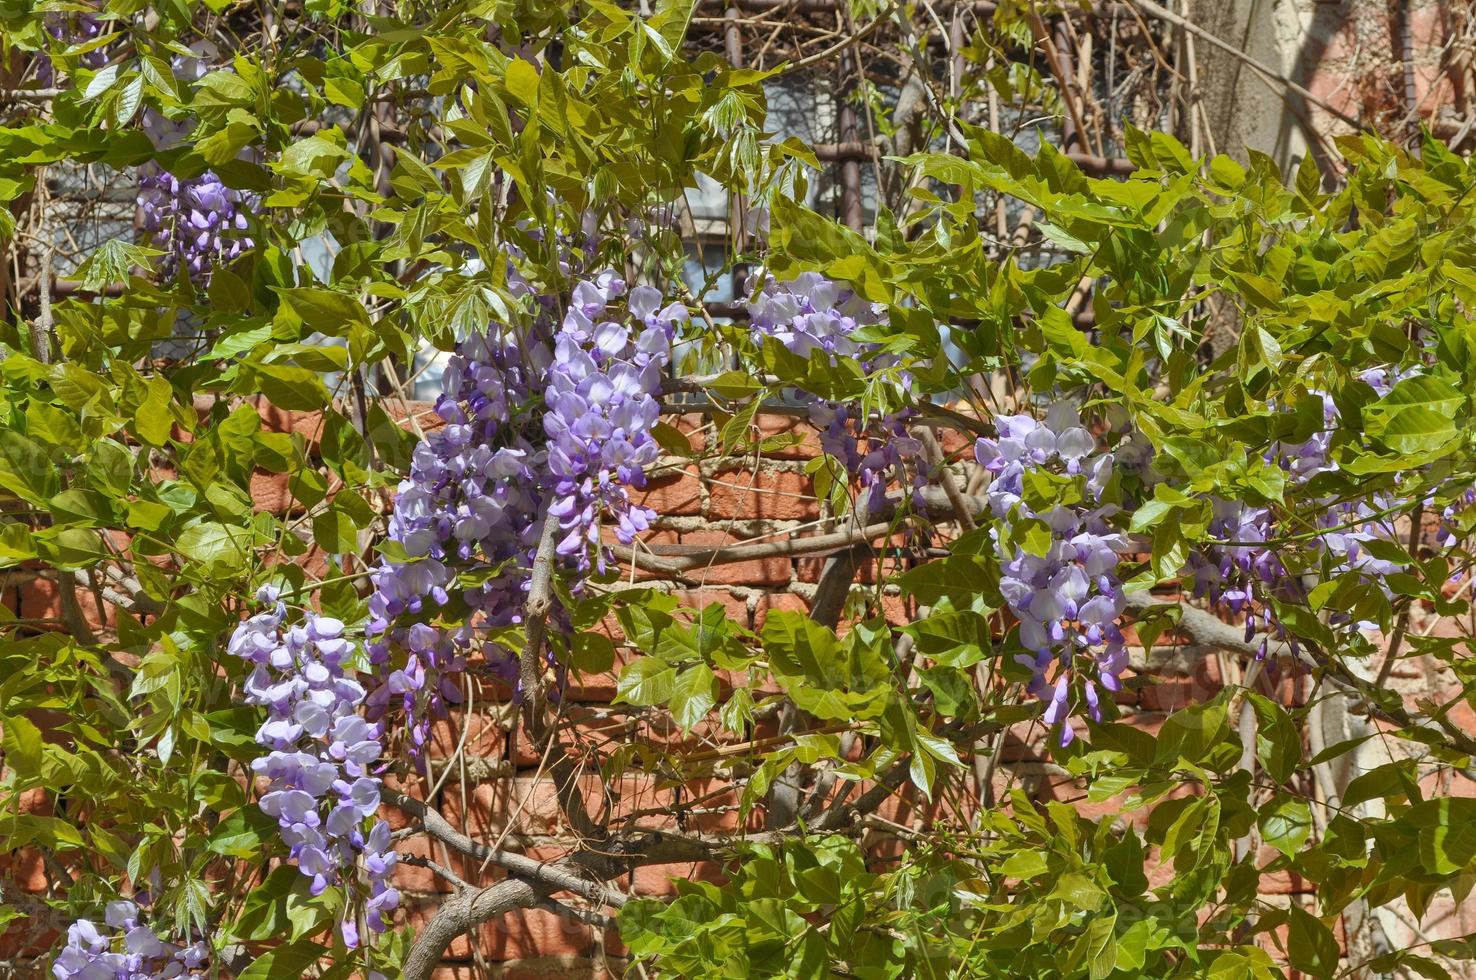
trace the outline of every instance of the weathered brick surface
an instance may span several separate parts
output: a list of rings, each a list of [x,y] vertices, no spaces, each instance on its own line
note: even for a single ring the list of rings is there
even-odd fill
[[[687,516],[701,514],[703,509],[703,488],[697,466],[687,466],[649,479],[646,489],[632,491],[630,495],[633,502],[650,508],[662,516]]]
[[[713,476],[710,492],[709,516],[716,520],[724,518],[810,521],[819,517],[819,505],[815,498],[811,478],[803,473],[784,470],[776,471],[731,468],[718,470]]]
[[[776,593],[763,594],[757,601],[754,617],[754,629],[760,632],[763,628],[769,612],[780,611],[808,614],[811,604],[803,597],[795,593]]]

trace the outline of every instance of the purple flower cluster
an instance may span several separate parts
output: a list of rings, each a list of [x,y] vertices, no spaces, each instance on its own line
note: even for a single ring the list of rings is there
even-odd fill
[[[1281,534],[1279,520],[1270,508],[1213,497],[1212,518],[1206,532],[1221,543],[1191,552],[1187,572],[1193,576],[1193,594],[1245,618],[1245,638],[1248,643],[1261,636],[1257,657],[1265,658],[1271,637],[1283,640],[1295,650],[1297,642],[1276,619],[1272,601],[1304,602],[1313,584],[1290,570],[1280,556],[1283,549],[1304,551],[1296,565],[1323,564],[1329,576],[1353,572],[1392,595],[1385,584],[1386,577],[1403,569],[1398,563],[1376,557],[1367,545],[1376,540],[1393,540],[1396,531],[1389,513],[1401,509],[1403,503],[1387,493],[1359,499],[1316,501],[1315,529],[1321,532],[1298,543],[1269,544]],[[1331,397],[1322,395],[1324,428],[1300,443],[1275,442],[1264,455],[1264,461],[1283,470],[1290,487],[1303,487],[1317,475],[1338,469],[1330,454],[1340,412]],[[1360,377],[1382,397],[1407,374],[1374,368]],[[1353,621],[1334,612],[1331,625],[1348,626]]]
[[[678,322],[686,320],[686,308],[677,302],[660,309],[661,293],[651,286],[635,286],[627,299],[628,322],[607,318],[611,303],[625,290],[623,281],[609,275],[578,284],[553,345],[553,360],[544,392],[543,428],[546,435],[552,498],[548,513],[559,520],[562,537],[556,549],[560,556],[573,559],[580,571],[587,571],[592,549],[604,567],[598,527],[600,514],[605,511],[615,520],[617,540],[628,545],[649,526],[655,512],[630,502],[626,487],[644,488],[646,468],[656,462],[660,449],[650,432],[658,419],[661,383]]]
[[[992,532],[1002,568],[1000,591],[1019,624],[1019,640],[1031,652],[1016,659],[1033,671],[1029,691],[1048,704],[1043,718],[1049,726],[1061,723],[1060,744],[1064,747],[1074,739],[1073,728],[1064,722],[1071,713],[1072,679],[1084,657],[1095,667],[1095,676],[1082,677],[1081,688],[1089,716],[1101,720],[1098,684],[1109,691],[1121,690],[1120,674],[1127,665],[1126,641],[1116,622],[1125,609],[1124,588],[1117,574],[1119,556],[1129,542],[1108,523],[1117,508],[1100,500],[1113,474],[1114,455],[1098,449],[1098,439],[1082,424],[1074,407],[1063,401],[1049,408],[1044,424],[1027,415],[996,416],[997,438],[976,441],[976,459],[992,477],[986,493],[999,524]],[[1037,513],[1025,499],[1025,477],[1032,471],[1067,477],[1078,483],[1083,504],[1055,505]],[[1014,529],[1028,521],[1049,530],[1049,543],[1029,549],[1011,540]]]
[[[206,284],[214,267],[231,263],[252,248],[255,243],[248,233],[247,213],[258,203],[254,194],[226,187],[212,170],[194,177],[182,178],[150,164],[140,171],[138,201],[144,229],[154,244],[166,252],[160,267],[164,277],[172,279],[182,268],[190,278]]]
[[[1443,548],[1453,547],[1464,535],[1460,523],[1460,516],[1476,504],[1476,487],[1467,490],[1456,500],[1442,509],[1440,521],[1435,538],[1437,544]]]
[[[391,847],[389,826],[377,817],[382,786],[374,768],[382,753],[380,728],[360,715],[366,689],[349,674],[353,648],[339,620],[307,614],[301,624],[285,626],[286,609],[272,587],[264,587],[257,599],[276,606],[240,623],[229,642],[229,652],[253,665],[245,686],[247,703],[265,706],[269,714],[255,738],[269,752],[253,762],[252,769],[270,785],[259,801],[260,810],[278,820],[282,838],[302,874],[312,879],[310,891],[316,896],[332,885],[345,884],[351,897],[341,929],[346,944],[354,948],[359,940],[356,916],[361,900],[366,923],[373,932],[385,929],[384,917],[398,905],[399,894],[388,881],[398,859]]]
[[[371,714],[379,716],[395,707],[410,720],[410,754],[419,758],[432,720],[462,699],[456,683],[479,632],[520,624],[532,561],[542,530],[543,481],[547,452],[540,447],[534,395],[552,363],[547,341],[536,336],[520,339],[504,328],[468,337],[447,365],[436,410],[446,426],[428,433],[413,452],[408,478],[400,484],[386,537],[402,546],[408,561],[383,561],[374,574],[375,590],[369,600],[368,651],[380,681],[370,697]],[[456,626],[441,628],[434,622],[453,600],[464,609]],[[481,570],[472,580],[456,584],[461,570]],[[395,649],[404,655],[399,664],[390,664]],[[511,664],[504,664],[509,676],[517,673]]]
[[[50,12],[45,15],[44,22],[47,33],[69,46],[82,45],[96,38],[102,33],[103,23],[96,13],[83,11],[70,13]],[[82,66],[95,70],[103,68],[108,62],[107,44],[82,53],[79,60]],[[52,87],[56,82],[56,68],[51,58],[44,55],[37,62],[37,79],[43,87]]]
[[[803,273],[792,281],[780,282],[771,277],[764,277],[755,296],[747,303],[751,330],[757,343],[764,337],[773,337],[794,354],[807,359],[816,351],[828,360],[846,358],[861,360],[871,353],[872,348],[852,338],[860,328],[882,322],[883,308],[866,301],[844,286],[816,273]]]
[[[260,203],[256,194],[227,187],[212,170],[184,179],[151,163],[140,168],[138,202],[145,231],[154,244],[165,251],[160,270],[166,279],[173,279],[182,268],[190,279],[202,285],[208,284],[213,268],[233,262],[254,247],[247,216]],[[206,40],[192,43],[189,55],[175,55],[170,64],[175,77],[183,82],[199,81],[210,69],[210,64],[221,56],[218,48]],[[149,108],[143,115],[143,128],[157,148],[166,149],[184,141],[193,127],[193,120],[172,120]]]
[[[785,283],[766,276],[748,306],[751,335],[757,344],[770,337],[801,358],[820,357],[834,363],[842,359],[858,360],[866,371],[895,366],[896,358],[876,353],[876,345],[855,340],[856,331],[883,321],[884,308],[867,302],[845,287],[816,273],[805,273]],[[861,406],[825,401],[804,393],[795,394],[809,405],[810,420],[819,431],[823,449],[840,462],[865,493],[861,506],[871,513],[880,512],[889,482],[920,491],[929,481],[933,473],[922,444],[906,431],[916,412],[905,408],[873,421]],[[901,380],[905,387],[910,380],[904,373]]]
[[[151,928],[141,922],[139,907],[132,901],[121,900],[107,903],[103,929],[90,920],[82,919],[69,926],[66,944],[53,963],[51,972],[55,980],[160,980],[188,976],[202,976],[209,960],[209,948],[199,942],[183,947],[160,939]]]
[[[630,502],[627,489],[642,487],[659,450],[650,432],[658,416],[660,385],[683,306],[661,306],[659,290],[642,285],[631,290],[609,271],[579,282],[561,316],[542,305],[535,325],[522,336],[503,326],[465,339],[445,371],[436,410],[447,425],[428,434],[414,452],[409,476],[400,486],[387,537],[403,548],[407,561],[384,561],[374,575],[376,589],[370,599],[369,654],[383,681],[369,699],[374,717],[396,709],[409,720],[409,752],[419,759],[433,719],[462,698],[457,685],[472,650],[481,652],[492,670],[516,687],[519,667],[513,653],[496,642],[495,632],[522,623],[533,563],[546,520],[558,520],[557,558],[575,590],[592,565],[603,571],[608,557],[598,541],[601,520],[613,521],[617,538],[626,544],[649,525],[653,512]]]

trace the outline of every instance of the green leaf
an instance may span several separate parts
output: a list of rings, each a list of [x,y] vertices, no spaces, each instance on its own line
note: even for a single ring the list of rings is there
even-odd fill
[[[1362,410],[1365,427],[1368,433],[1398,453],[1418,453],[1436,450],[1450,443],[1458,434],[1456,421],[1466,403],[1465,397],[1447,383],[1433,376],[1420,375],[1401,380],[1388,395]]]
[[[1339,962],[1339,947],[1330,928],[1295,903],[1289,910],[1289,930],[1287,946],[1288,957],[1293,966],[1315,977],[1332,977],[1337,973]]]
[[[27,437],[10,428],[0,428],[0,486],[14,493],[22,499],[42,507],[58,490],[59,476],[46,451]]]
[[[1295,723],[1281,706],[1260,695],[1248,692],[1246,696],[1257,716],[1256,751],[1258,760],[1277,784],[1287,782],[1300,764],[1302,749],[1301,735]]]
[[[132,120],[140,107],[143,91],[144,81],[142,75],[135,75],[123,88],[114,107],[114,119],[119,127],[127,126]]]
[[[89,81],[83,93],[83,101],[92,101],[98,98],[108,91],[117,81],[121,68],[121,64],[110,64],[96,72]]]
[[[370,329],[371,324],[363,304],[353,297],[326,289],[304,287],[279,291],[284,309],[289,311],[311,330],[335,337],[348,336],[354,328]]]
[[[193,100],[195,105],[216,107],[239,106],[244,107],[252,105],[256,100],[256,95],[250,83],[237,72],[221,70],[208,73],[199,80]]]
[[[1427,801],[1414,805],[1404,816],[1405,822],[1418,829],[1421,864],[1426,872],[1443,875],[1450,875],[1469,870],[1476,862],[1476,799],[1464,797],[1449,797]]]
[[[324,947],[311,941],[300,941],[270,951],[257,958],[238,976],[237,980],[278,980],[282,978],[304,976],[308,969],[330,952]]]
[[[345,147],[321,135],[314,135],[298,141],[284,151],[275,169],[282,173],[320,180],[326,180],[333,177],[341,163],[349,159],[351,155]]]
[[[41,777],[43,753],[43,741],[39,728],[25,717],[17,715],[0,718],[4,733],[0,735],[0,747],[4,748],[6,765],[22,779],[31,780]]]
[[[602,674],[611,671],[615,658],[615,650],[612,641],[605,635],[586,630],[581,632],[575,636],[572,645],[573,665],[581,672],[587,674]]]
[[[1265,841],[1288,857],[1294,857],[1306,842],[1312,828],[1312,817],[1310,808],[1304,800],[1285,794],[1278,793],[1274,798],[1262,806],[1258,815],[1258,823]]]
[[[173,426],[172,410],[173,388],[165,378],[155,375],[148,379],[145,386],[145,398],[140,404],[135,416],[135,429],[142,440],[151,446],[161,446],[167,443]]]
[[[113,238],[104,242],[88,256],[74,275],[86,289],[99,290],[112,283],[127,282],[133,266],[148,267],[152,258],[164,254],[158,250],[134,244],[121,238]]]
[[[618,681],[615,701],[644,706],[665,704],[671,700],[676,685],[676,668],[656,657],[647,656],[630,663],[624,668]]]
[[[932,606],[946,597],[957,609],[969,609],[980,597],[991,608],[999,607],[997,566],[970,555],[951,555],[940,560],[926,563],[904,573],[897,580],[899,587],[916,597],[919,603]]]
[[[328,403],[328,393],[320,375],[305,368],[279,364],[254,363],[251,368],[261,392],[276,406],[287,409],[311,411],[323,408]]]
[[[717,678],[707,664],[699,663],[682,671],[675,679],[670,697],[670,707],[677,724],[687,733],[705,717],[716,703],[719,691]]]
[[[356,525],[336,504],[328,510],[316,516],[313,521],[313,540],[328,554],[352,554],[358,552],[358,535]]]
[[[1015,851],[999,865],[998,872],[1003,875],[1023,880],[1028,880],[1048,872],[1049,866],[1045,854],[1038,850]]]
[[[205,566],[216,574],[228,574],[242,569],[250,545],[250,532],[243,528],[229,526],[218,522],[200,519],[185,528],[178,537],[177,546],[179,553]]]
[[[1419,791],[1414,775],[1415,767],[1409,759],[1404,761],[1387,763],[1359,775],[1349,782],[1341,800],[1343,808],[1351,808],[1372,799],[1408,798],[1419,801]],[[1351,751],[1354,746],[1347,745],[1346,750]]]
[[[269,819],[264,820],[257,808],[252,807],[236,811],[213,829],[206,848],[213,853],[232,858],[251,859],[260,853],[263,842],[271,839],[271,832],[276,828]]]
[[[533,64],[523,58],[515,56],[508,61],[505,80],[509,93],[526,106],[534,106],[538,98],[540,72]]]

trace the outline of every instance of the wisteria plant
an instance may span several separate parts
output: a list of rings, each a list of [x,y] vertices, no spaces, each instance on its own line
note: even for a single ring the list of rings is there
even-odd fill
[[[0,95],[0,241],[6,246],[0,442],[0,958],[56,980],[291,976],[429,979],[463,936],[484,965],[487,930],[518,915],[549,915],[631,976],[1090,977],[1454,976],[1476,943],[1438,913],[1464,906],[1476,875],[1476,659],[1469,645],[1476,377],[1476,168],[1430,137],[1415,150],[1363,136],[1340,139],[1337,186],[1259,157],[1196,159],[1165,134],[1124,133],[1131,174],[1091,177],[1047,143],[1030,156],[1001,134],[951,123],[931,149],[889,156],[864,229],[830,214],[815,148],[768,131],[767,99],[784,77],[742,68],[692,42],[694,4],[152,4],[115,1],[0,10],[10,96]],[[101,178],[122,208],[72,262],[58,258],[68,219],[48,194]],[[715,277],[694,276],[692,197],[718,189],[735,217]],[[1018,241],[992,234],[1006,200],[1035,216]],[[958,66],[957,92],[1001,85],[982,58]],[[1027,13],[1002,3],[991,31],[1030,38]],[[775,564],[806,579],[777,596],[761,580]]]

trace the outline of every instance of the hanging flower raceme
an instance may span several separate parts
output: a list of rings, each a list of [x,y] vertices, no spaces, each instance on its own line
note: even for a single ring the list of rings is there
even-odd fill
[[[55,980],[169,980],[176,977],[204,976],[209,960],[209,948],[201,942],[183,946],[161,940],[151,928],[142,922],[139,906],[132,901],[120,900],[107,903],[102,927],[87,918],[79,920],[68,927],[67,942],[53,963],[51,973]]]
[[[1394,514],[1407,510],[1409,502],[1385,491],[1361,498],[1314,500],[1310,527],[1303,521],[1288,532],[1271,508],[1217,497],[1211,498],[1212,516],[1206,533],[1220,543],[1190,552],[1187,572],[1193,579],[1193,594],[1238,616],[1244,615],[1246,642],[1260,638],[1256,658],[1265,659],[1271,638],[1286,642],[1295,652],[1298,642],[1276,618],[1274,602],[1306,603],[1314,581],[1294,568],[1317,568],[1317,581],[1352,572],[1394,597],[1386,582],[1388,576],[1404,570],[1401,563],[1378,557],[1370,543],[1397,540]],[[1299,443],[1276,442],[1262,454],[1263,461],[1283,471],[1288,487],[1302,488],[1319,475],[1339,469],[1332,455],[1333,439],[1341,414],[1332,397],[1321,394],[1323,426]],[[1359,378],[1382,397],[1410,373],[1377,368],[1364,372]],[[1335,609],[1329,611],[1329,625],[1336,627],[1368,626]]]
[[[544,419],[552,497],[549,513],[559,520],[562,536],[556,552],[573,560],[580,571],[587,571],[591,552],[604,571],[604,554],[599,545],[598,518],[605,512],[615,521],[617,540],[628,545],[649,526],[655,511],[631,503],[625,488],[646,486],[645,470],[656,461],[660,449],[651,433],[660,411],[659,398],[677,322],[686,318],[685,308],[676,303],[660,310],[661,292],[649,286],[636,286],[627,300],[628,320],[606,319],[611,303],[625,288],[616,278],[579,283],[554,342],[552,363],[544,393]]]
[[[183,178],[150,164],[140,171],[138,201],[144,229],[153,244],[166,252],[160,266],[163,276],[172,279],[182,268],[187,276],[202,283],[208,283],[213,268],[231,263],[253,247],[247,215],[258,203],[254,194],[226,187],[212,170],[193,177]]]
[[[159,267],[165,279],[173,279],[181,272],[200,285],[207,285],[214,269],[232,263],[255,246],[250,234],[248,215],[258,207],[257,195],[226,186],[213,170],[184,178],[150,162],[140,169],[137,201],[145,233],[152,244],[166,252]],[[143,128],[157,148],[166,149],[184,142],[193,126],[193,121],[177,122],[151,109],[143,115]],[[178,55],[172,61],[173,74],[182,82],[196,81],[208,71],[209,62],[220,54],[210,42],[196,42],[190,56]]]
[[[358,944],[357,912],[362,908],[369,927],[376,932],[385,929],[384,916],[398,905],[399,894],[388,882],[396,862],[387,823],[377,817],[382,784],[375,770],[382,753],[379,726],[360,715],[366,689],[352,676],[352,646],[340,621],[308,613],[300,624],[286,625],[286,608],[268,586],[257,597],[275,607],[241,622],[230,639],[229,652],[250,663],[252,670],[245,684],[246,702],[266,707],[268,715],[255,739],[268,752],[253,762],[252,769],[269,784],[259,801],[260,810],[277,820],[281,835],[301,873],[311,879],[311,894],[318,895],[331,886],[342,885],[350,897],[340,931],[350,948]]]
[[[877,353],[877,345],[857,341],[854,336],[860,329],[883,321],[884,308],[864,300],[844,286],[815,273],[805,273],[785,283],[767,276],[748,306],[751,334],[757,344],[770,337],[801,358],[821,357],[835,363],[842,359],[858,360],[867,371],[894,366],[897,358]],[[840,461],[865,494],[861,504],[873,514],[882,508],[889,482],[921,491],[930,481],[933,471],[920,441],[908,434],[907,427],[917,416],[913,409],[903,409],[879,419],[870,419],[861,405],[826,401],[798,391],[795,395],[807,406],[826,453]],[[904,372],[901,379],[905,387],[911,381]]]
[[[1000,591],[1019,624],[1019,641],[1029,652],[1016,658],[1033,672],[1029,690],[1048,705],[1043,719],[1050,725],[1061,724],[1060,745],[1068,745],[1075,736],[1066,720],[1072,712],[1072,676],[1084,673],[1080,686],[1089,716],[1101,720],[1098,684],[1109,691],[1121,690],[1121,674],[1127,665],[1126,643],[1117,623],[1126,606],[1123,584],[1117,575],[1119,556],[1129,543],[1108,521],[1117,508],[1100,501],[1113,472],[1113,454],[1099,450],[1097,438],[1082,425],[1074,407],[1064,402],[1051,407],[1044,423],[1025,415],[995,417],[998,438],[980,438],[976,444],[976,459],[992,477],[985,494],[999,523],[992,531],[1002,571]],[[1080,484],[1082,503],[1035,511],[1026,500],[1025,476],[1033,471],[1070,478]],[[1014,530],[1026,523],[1048,530],[1048,541],[1034,542],[1030,548],[1014,540]],[[1083,662],[1091,664],[1092,672],[1081,672]]]
[[[70,47],[84,45],[100,36],[103,29],[103,22],[96,13],[89,11],[73,11],[69,12],[48,12],[44,18],[46,32],[52,37],[63,42]],[[95,70],[103,68],[109,62],[108,43],[81,53],[79,60],[83,67]],[[53,87],[57,82],[57,72],[55,64],[49,56],[43,54],[37,61],[37,79],[43,87]]]
[[[419,758],[432,720],[462,698],[458,686],[470,653],[477,650],[494,673],[516,688],[520,681],[516,653],[497,643],[496,632],[522,623],[532,568],[546,519],[558,521],[556,557],[573,591],[592,567],[604,571],[608,558],[599,533],[601,522],[613,522],[617,539],[628,544],[656,515],[629,500],[628,489],[642,487],[659,450],[651,433],[659,412],[660,385],[678,323],[687,315],[678,303],[662,308],[659,290],[639,285],[629,292],[620,277],[607,272],[579,282],[558,320],[545,311],[521,337],[503,325],[464,340],[447,368],[436,410],[447,425],[428,434],[413,454],[409,477],[401,484],[387,536],[404,550],[406,560],[381,563],[370,600],[369,653],[383,680],[370,697],[375,715],[396,710],[409,720],[409,752]],[[455,626],[440,620],[454,609]]]

